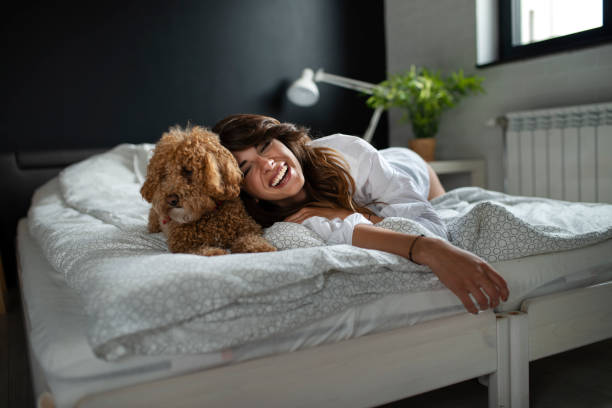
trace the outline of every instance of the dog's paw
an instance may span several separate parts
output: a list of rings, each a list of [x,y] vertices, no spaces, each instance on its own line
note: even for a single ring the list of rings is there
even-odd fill
[[[259,235],[253,234],[248,234],[240,237],[235,240],[233,244],[231,249],[233,253],[245,253],[268,252],[273,252],[277,250],[276,248],[269,243],[266,239]]]
[[[190,252],[197,255],[208,256],[214,256],[225,255],[229,253],[228,251],[221,248],[215,247],[210,247],[205,246],[198,248],[197,248]]]
[[[251,247],[249,252],[272,252],[277,251],[277,248],[273,246],[269,243],[267,241],[265,242],[261,242],[256,244]]]

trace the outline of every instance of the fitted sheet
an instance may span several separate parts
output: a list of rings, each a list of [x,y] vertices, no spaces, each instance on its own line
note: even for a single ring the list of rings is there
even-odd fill
[[[30,347],[37,395],[46,390],[51,392],[58,407],[71,406],[85,395],[128,385],[172,376],[269,355],[297,350],[415,324],[442,317],[465,313],[460,301],[446,288],[405,294],[393,294],[366,304],[353,307],[316,322],[265,340],[218,352],[190,355],[133,356],[115,363],[96,358],[87,340],[87,318],[77,294],[65,284],[63,276],[56,272],[42,255],[40,248],[29,234],[26,220],[21,220],[18,229],[18,247],[20,266],[20,278],[27,334]],[[612,246],[612,239],[584,248],[494,263],[494,267],[508,282],[511,293],[509,300],[497,309],[506,311],[517,309],[523,300],[530,297],[581,287],[612,280],[612,261],[609,256]]]

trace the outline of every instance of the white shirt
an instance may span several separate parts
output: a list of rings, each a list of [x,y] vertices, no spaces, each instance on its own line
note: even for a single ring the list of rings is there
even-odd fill
[[[427,165],[420,156],[406,148],[390,148],[379,151],[361,138],[340,134],[336,134],[311,141],[311,146],[332,148],[339,152],[349,165],[349,171],[355,182],[355,191],[353,197],[357,204],[365,206],[381,217],[402,217],[412,219],[440,237],[447,238],[445,226],[427,199],[430,185]],[[355,213],[343,219],[337,218],[330,220],[323,217],[311,217],[302,223],[316,232],[329,244],[351,244],[354,227],[358,224],[373,224],[360,213]]]

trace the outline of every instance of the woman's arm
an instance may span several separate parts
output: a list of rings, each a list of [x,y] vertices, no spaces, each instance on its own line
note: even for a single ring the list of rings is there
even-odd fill
[[[478,303],[482,310],[499,305],[501,300],[507,300],[509,293],[506,282],[488,263],[477,256],[469,252],[456,247],[444,240],[434,238],[420,237],[413,247],[413,242],[418,236],[396,232],[367,224],[357,224],[354,228],[352,234],[352,244],[362,248],[379,250],[410,258],[410,250],[412,246],[412,259],[417,263],[429,266],[443,284],[449,288],[462,302],[468,311],[475,314],[479,311],[469,296],[471,294]],[[284,221],[301,223],[308,218],[315,216],[324,217],[329,219],[338,218],[343,219],[354,213],[347,210],[317,207],[304,207]],[[374,223],[383,220],[373,215],[370,221]]]
[[[409,252],[413,242],[412,259],[417,263],[429,266],[434,274],[458,297],[469,312],[475,314],[479,311],[469,297],[470,293],[478,303],[482,311],[490,307],[494,308],[502,301],[507,300],[509,293],[505,280],[485,261],[473,254],[456,247],[444,240],[400,233],[365,224],[359,224],[354,228],[353,237],[353,245],[364,248],[380,250],[409,258]]]

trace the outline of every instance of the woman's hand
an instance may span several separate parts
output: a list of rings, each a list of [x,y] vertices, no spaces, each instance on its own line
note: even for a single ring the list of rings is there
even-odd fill
[[[418,239],[413,248],[412,258],[415,262],[429,266],[433,273],[437,275],[441,282],[453,292],[461,301],[467,310],[472,313],[477,313],[478,309],[469,295],[472,295],[482,310],[498,306],[500,302],[508,299],[509,291],[505,280],[485,261],[479,257],[469,252],[456,247],[446,241],[434,238],[423,237]],[[365,224],[358,224],[354,230],[352,240],[353,245],[364,248],[381,250],[409,258],[409,250],[417,236],[405,234]]]
[[[345,209],[338,208],[316,207],[305,207],[283,220],[287,222],[301,223],[307,219],[314,216],[318,216],[330,219],[339,218],[343,219],[353,214],[354,213],[350,211]]]
[[[413,258],[416,262],[424,264],[430,267],[444,285],[448,287],[461,301],[469,312],[476,314],[478,310],[469,295],[471,294],[482,310],[497,307],[502,300],[507,301],[510,292],[505,281],[486,261],[471,253],[454,246],[448,242],[436,239],[422,238],[415,245],[413,252]]]

